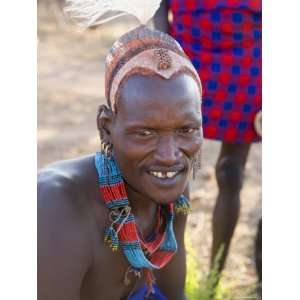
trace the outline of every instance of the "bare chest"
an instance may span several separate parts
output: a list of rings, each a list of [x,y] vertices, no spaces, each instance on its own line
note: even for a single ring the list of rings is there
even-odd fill
[[[138,279],[132,272],[128,272],[129,265],[125,257],[120,249],[114,253],[105,245],[103,247],[101,256],[96,257],[95,261],[83,280],[81,288],[81,295],[80,300],[126,300],[131,293],[143,284],[143,279]]]

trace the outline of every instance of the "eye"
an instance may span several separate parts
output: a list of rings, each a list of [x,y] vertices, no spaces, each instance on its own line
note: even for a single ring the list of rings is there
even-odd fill
[[[179,133],[187,135],[190,135],[197,132],[199,129],[197,128],[181,128],[179,131]]]
[[[141,129],[143,130],[140,130],[136,133],[140,136],[145,137],[152,135],[154,133],[150,130],[146,129]]]
[[[188,128],[183,130],[185,131],[183,132],[190,134],[195,132],[197,130],[193,128]]]

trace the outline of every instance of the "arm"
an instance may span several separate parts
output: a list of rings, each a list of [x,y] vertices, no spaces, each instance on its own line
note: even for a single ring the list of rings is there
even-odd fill
[[[88,249],[89,244],[87,231],[84,225],[83,217],[75,195],[66,190],[66,183],[56,179],[40,181],[38,185],[38,274],[38,300],[79,300],[81,283],[88,269],[90,262],[90,257]]]
[[[160,7],[154,16],[153,21],[153,22],[155,29],[168,33],[169,29],[168,14],[168,0],[162,0]]]

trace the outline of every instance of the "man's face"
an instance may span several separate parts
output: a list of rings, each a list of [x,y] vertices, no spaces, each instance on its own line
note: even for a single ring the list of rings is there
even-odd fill
[[[114,154],[124,178],[129,187],[143,196],[153,201],[164,204],[177,199],[186,187],[192,164],[192,160],[199,149],[202,141],[202,125],[199,89],[195,81],[189,75],[182,74],[166,81],[158,76],[149,76],[135,75],[129,78],[122,87],[116,113],[110,129]]]

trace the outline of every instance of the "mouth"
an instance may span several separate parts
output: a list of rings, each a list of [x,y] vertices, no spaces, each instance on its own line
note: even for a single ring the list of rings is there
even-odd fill
[[[179,171],[149,171],[149,174],[157,178],[162,179],[171,179],[175,177],[175,176],[179,174]]]
[[[157,185],[164,187],[169,187],[173,186],[177,184],[185,177],[185,173],[186,169],[184,165],[181,164],[179,165],[167,168],[158,166],[157,167],[153,166],[149,168],[147,172],[150,176],[151,179],[152,177],[152,182],[156,184]]]
[[[185,180],[186,174],[184,167],[183,169],[169,170],[161,170],[157,169],[157,170],[153,169],[147,172],[148,175],[151,183],[158,188],[167,189],[171,189],[175,188],[179,183],[179,185]]]

